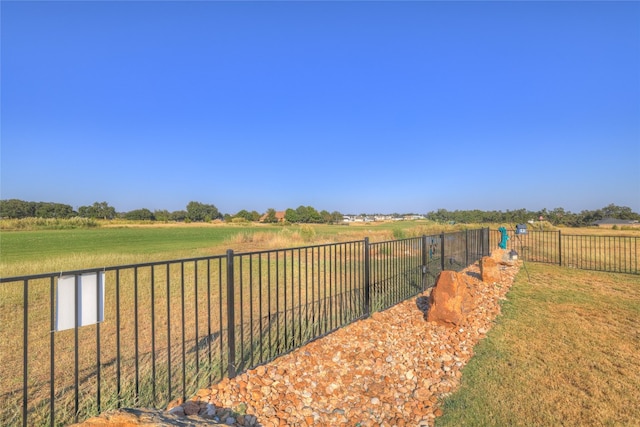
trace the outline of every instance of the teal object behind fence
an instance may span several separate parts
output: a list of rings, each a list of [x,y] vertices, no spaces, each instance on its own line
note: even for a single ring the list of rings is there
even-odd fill
[[[508,248],[507,247],[507,242],[509,239],[506,228],[504,227],[499,227],[498,230],[501,234],[501,240],[499,244],[499,248],[504,249]]]

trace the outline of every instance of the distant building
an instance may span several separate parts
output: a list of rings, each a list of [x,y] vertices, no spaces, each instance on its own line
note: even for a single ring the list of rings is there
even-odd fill
[[[405,215],[404,218],[406,220],[421,220],[426,218],[422,215],[419,215],[413,214],[411,215]]]
[[[275,217],[278,223],[279,222],[285,222],[285,211],[276,211],[275,213]],[[267,217],[267,213],[266,213],[262,215],[260,219],[260,222],[264,222],[265,221]]]

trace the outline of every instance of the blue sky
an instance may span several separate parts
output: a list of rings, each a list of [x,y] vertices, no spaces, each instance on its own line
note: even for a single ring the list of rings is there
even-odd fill
[[[3,0],[1,4],[1,198],[64,203],[76,207],[106,201],[120,213],[139,208],[181,210],[192,200],[214,205],[222,212],[282,210],[302,205],[342,213],[424,213],[438,209],[531,210],[562,208],[575,213],[615,204],[640,212],[640,2],[295,2],[127,2],[16,2]]]

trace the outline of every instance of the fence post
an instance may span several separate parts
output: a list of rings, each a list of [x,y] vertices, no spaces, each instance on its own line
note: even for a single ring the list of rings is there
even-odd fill
[[[423,235],[422,238],[422,283],[423,291],[427,290],[426,289],[426,284],[427,262],[427,248],[428,244],[426,235]]]
[[[364,307],[365,317],[369,317],[371,313],[371,303],[370,280],[370,255],[369,238],[365,236],[364,243],[364,303]]]
[[[481,252],[481,257],[486,256],[486,251],[489,246],[488,242],[489,230],[488,228],[482,228],[481,231],[481,241],[480,246],[481,244],[481,249],[480,254]]]
[[[491,231],[489,227],[487,227],[486,230],[486,242],[485,240],[486,245],[484,249],[484,255],[486,256],[490,256],[491,254]]]
[[[229,249],[227,252],[227,316],[228,338],[228,377],[231,378],[235,377],[236,373],[235,360],[235,321],[234,298],[234,255],[233,250]]]
[[[469,264],[469,257],[468,236],[468,229],[465,229],[465,266],[468,266]]]
[[[559,266],[562,266],[562,253],[561,234],[561,230],[558,230],[558,246],[559,262]]]
[[[28,286],[29,282],[26,278],[23,282],[23,368],[22,413],[22,426],[27,427],[28,418],[28,372],[28,364],[29,356],[28,352],[29,318],[28,313],[29,315],[28,305],[29,297]],[[75,365],[77,366],[77,357]],[[77,314],[77,306],[75,310]]]
[[[444,261],[445,255],[445,234],[444,232],[440,234],[441,244],[441,271],[444,271],[445,269],[445,259]]]

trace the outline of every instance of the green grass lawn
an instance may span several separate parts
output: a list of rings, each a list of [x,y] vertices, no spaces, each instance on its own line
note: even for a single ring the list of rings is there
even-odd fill
[[[115,228],[109,227],[89,229],[20,231],[2,232],[0,236],[0,273],[4,276],[20,274],[34,274],[55,271],[117,265],[121,263],[132,263],[219,254],[224,243],[238,233],[251,231],[253,227],[129,227]]]
[[[464,369],[460,389],[443,402],[444,415],[436,420],[436,426],[640,426],[640,275],[593,272],[529,263],[530,281],[522,268],[503,305],[503,313],[487,337],[476,346],[475,355]]]
[[[444,230],[437,224],[415,221],[398,221],[386,223],[368,223],[356,226],[332,225],[292,225],[288,226],[248,224],[181,224],[175,225],[122,223],[114,226],[107,223],[95,228],[45,229],[0,231],[0,276],[5,277],[150,262],[224,254],[228,248],[238,252],[290,247],[340,241],[359,240],[370,237],[371,241],[390,240],[427,234],[437,234]]]
[[[110,228],[5,232],[0,239],[0,246],[3,262],[27,261],[52,256],[61,256],[81,252],[96,253],[125,252],[135,254],[148,254],[187,250],[194,250],[209,246],[214,246],[221,243],[232,235],[244,231],[244,229],[219,227],[213,228],[202,227],[156,228]]]

